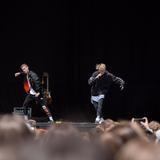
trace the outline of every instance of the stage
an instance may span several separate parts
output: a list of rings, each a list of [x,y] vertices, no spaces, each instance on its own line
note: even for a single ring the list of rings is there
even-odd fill
[[[70,122],[56,121],[54,123],[48,122],[40,122],[40,121],[36,123],[36,127],[38,128],[42,128],[46,129],[50,127],[51,125],[56,124],[68,124],[73,126],[79,130],[81,131],[86,130],[88,130],[96,127],[98,124],[89,122]]]

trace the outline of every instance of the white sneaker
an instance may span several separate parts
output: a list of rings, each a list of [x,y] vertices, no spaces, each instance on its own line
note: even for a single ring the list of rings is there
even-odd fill
[[[95,120],[95,123],[99,123],[100,119],[101,120],[100,116],[97,116]]]
[[[49,118],[50,122],[54,122],[53,118],[50,116]]]

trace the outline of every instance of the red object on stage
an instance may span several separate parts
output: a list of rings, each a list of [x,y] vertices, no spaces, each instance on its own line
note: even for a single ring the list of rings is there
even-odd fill
[[[24,83],[24,89],[26,92],[27,94],[30,90],[30,89],[27,79]]]

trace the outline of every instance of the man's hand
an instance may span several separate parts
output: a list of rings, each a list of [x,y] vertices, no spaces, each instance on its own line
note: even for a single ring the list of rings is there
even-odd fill
[[[124,85],[125,83],[122,79],[121,82],[120,89],[123,90],[124,89]]]
[[[102,74],[100,72],[96,77],[96,79],[102,76]]]
[[[35,94],[35,97],[37,97],[41,94],[39,92]]]
[[[15,72],[15,77],[17,77],[22,73],[18,72],[16,74]]]
[[[120,89],[123,90],[124,89],[124,85],[120,85]]]

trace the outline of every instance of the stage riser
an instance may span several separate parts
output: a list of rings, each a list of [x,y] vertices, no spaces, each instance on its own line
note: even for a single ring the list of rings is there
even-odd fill
[[[84,123],[76,123],[72,122],[74,123],[70,122],[64,122],[62,123],[54,123],[57,124],[66,124],[71,125],[81,131],[84,131],[92,129],[96,127],[97,125],[98,124],[92,123],[86,123],[88,122]],[[48,122],[37,122],[36,127],[39,128],[43,128],[47,129],[48,128],[52,126],[50,125],[54,125]]]

